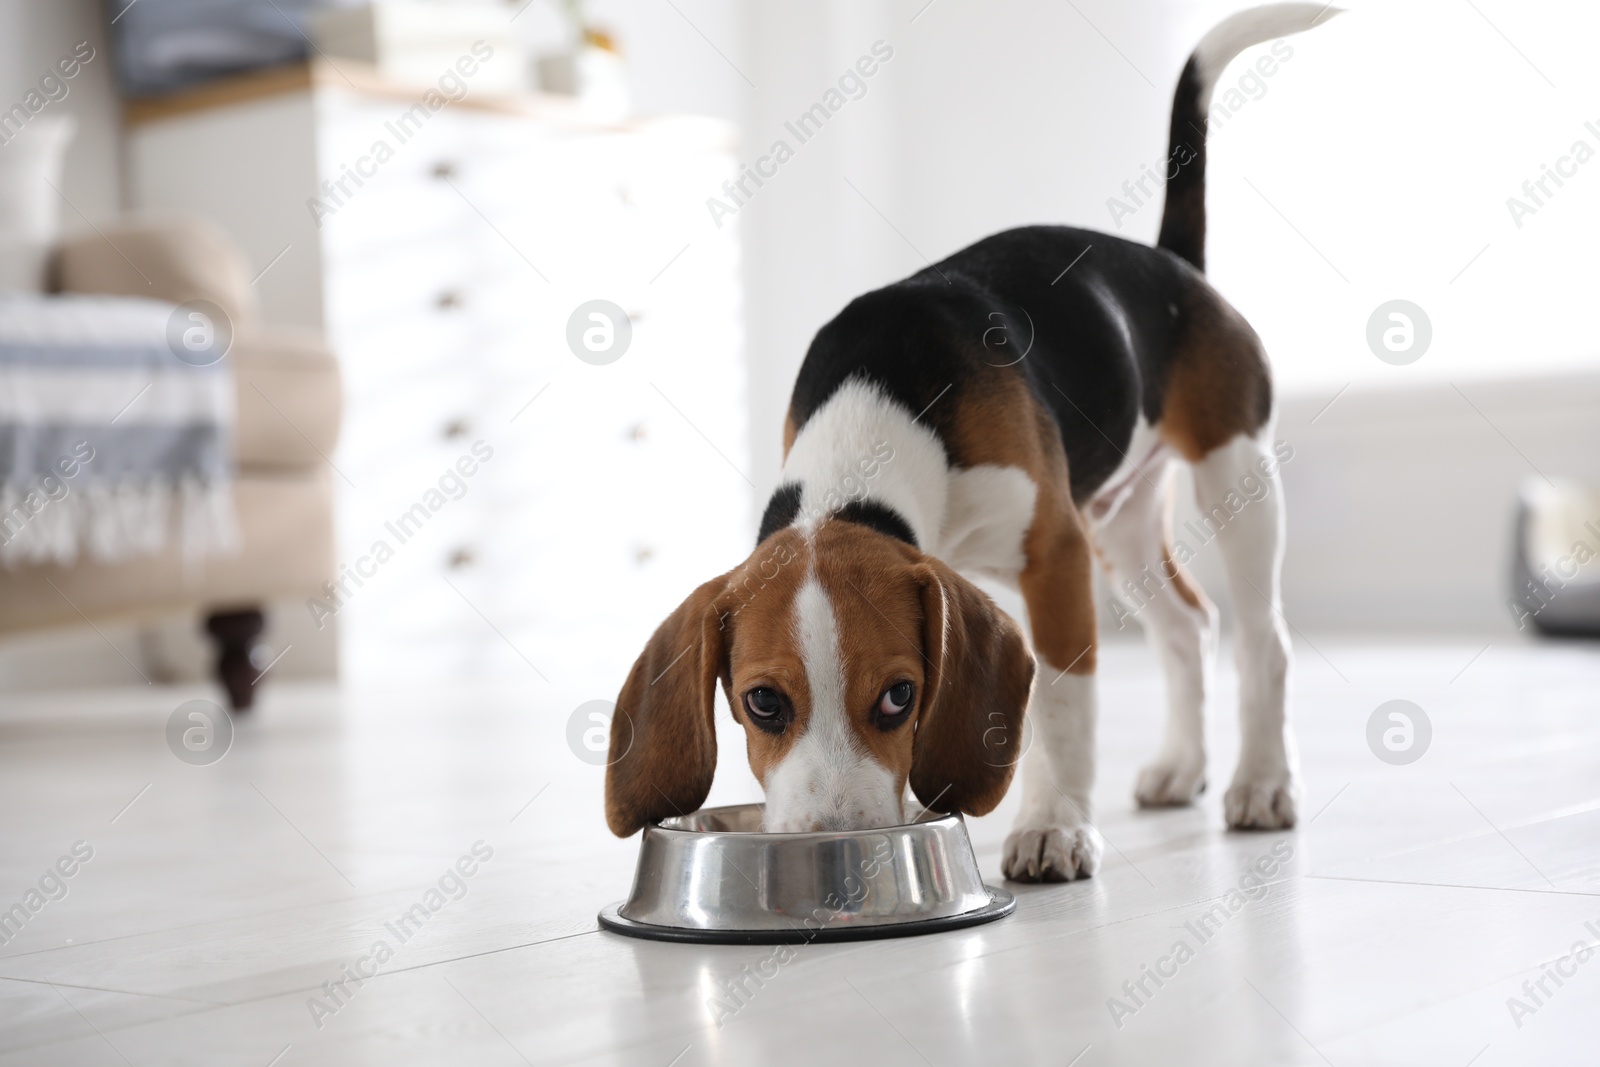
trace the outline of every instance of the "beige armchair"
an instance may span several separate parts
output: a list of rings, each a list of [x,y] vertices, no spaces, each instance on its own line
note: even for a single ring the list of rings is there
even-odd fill
[[[320,595],[322,583],[335,573],[332,490],[327,459],[335,447],[342,409],[337,361],[316,334],[261,325],[247,265],[238,250],[217,229],[193,220],[164,219],[108,227],[60,246],[54,269],[56,287],[62,291],[155,297],[177,303],[202,298],[220,306],[234,322],[235,341],[227,358],[234,363],[238,396],[235,499],[240,537],[238,554],[209,557],[187,568],[174,544],[159,555],[110,564],[81,559],[75,564],[0,568],[0,633],[107,620],[147,619],[200,609],[218,650],[218,677],[235,709],[249,708],[263,661],[257,646],[264,626],[263,605],[270,600]]]

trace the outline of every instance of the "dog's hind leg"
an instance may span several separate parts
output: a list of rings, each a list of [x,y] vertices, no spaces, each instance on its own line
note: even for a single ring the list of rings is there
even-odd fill
[[[1233,828],[1276,829],[1295,825],[1300,794],[1296,749],[1286,713],[1290,644],[1281,605],[1280,576],[1284,539],[1284,507],[1277,457],[1270,446],[1270,422],[1255,436],[1241,434],[1212,450],[1193,465],[1195,488],[1203,527],[1214,534],[1226,565],[1234,612],[1233,644],[1239,673],[1241,748],[1237,770],[1224,798],[1225,821]]]
[[[1118,508],[1094,529],[1095,542],[1111,571],[1111,584],[1125,607],[1116,616],[1123,627],[1131,617],[1142,625],[1163,666],[1168,711],[1161,744],[1154,760],[1139,771],[1134,792],[1141,807],[1188,805],[1206,785],[1205,704],[1216,630],[1215,610],[1181,566],[1171,534],[1171,461],[1163,457],[1139,474]]]

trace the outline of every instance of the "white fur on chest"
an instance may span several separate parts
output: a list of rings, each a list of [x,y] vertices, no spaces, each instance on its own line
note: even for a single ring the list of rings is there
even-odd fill
[[[949,501],[943,533],[933,553],[957,570],[984,574],[1011,583],[1026,565],[1024,538],[1034,516],[1037,488],[1033,480],[1020,468],[989,465],[949,471]]]
[[[1038,488],[1024,470],[991,465],[952,470],[940,439],[908,411],[871,385],[851,380],[811,416],[797,436],[784,465],[782,480],[802,486],[799,525],[809,525],[853,500],[873,500],[891,508],[905,518],[920,546],[952,567],[1013,581],[1025,563],[1023,540],[1032,520]]]

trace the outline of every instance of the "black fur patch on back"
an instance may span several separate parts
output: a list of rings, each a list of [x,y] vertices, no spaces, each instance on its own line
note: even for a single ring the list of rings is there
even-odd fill
[[[833,514],[833,518],[866,526],[878,532],[900,540],[914,547],[918,547],[914,532],[901,514],[888,506],[869,500],[849,502]]]
[[[1152,426],[1160,420],[1168,371],[1180,326],[1179,311],[1203,280],[1175,254],[1111,236],[1067,227],[1033,226],[992,235],[905,280],[855,299],[816,334],[796,381],[789,414],[798,433],[847,380],[860,380],[877,388],[941,439],[948,466],[961,469],[984,461],[960,448],[965,399],[993,392],[1003,379],[1020,377],[1060,428],[1074,502],[1084,504],[1122,463],[1141,411]]]
[[[769,500],[760,524],[757,541],[758,545],[774,533],[793,524],[800,507],[802,487],[797,483],[785,483],[776,489]]]

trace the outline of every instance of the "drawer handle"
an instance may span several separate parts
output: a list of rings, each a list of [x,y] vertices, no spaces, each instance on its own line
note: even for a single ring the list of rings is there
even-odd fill
[[[640,546],[635,551],[635,560],[637,565],[642,566],[650,562],[655,557],[655,549],[648,546]]]
[[[628,439],[635,443],[643,443],[647,437],[646,425],[642,422],[634,424],[628,431],[626,435]]]
[[[443,426],[443,437],[447,440],[453,440],[467,436],[471,431],[471,422],[464,418],[457,418],[449,421]]]
[[[453,290],[445,290],[436,297],[436,306],[442,310],[450,310],[460,307],[464,301],[461,292]]]
[[[448,161],[438,161],[432,168],[431,172],[433,177],[437,179],[447,181],[459,175],[459,170],[456,165]]]
[[[474,565],[477,560],[477,555],[474,549],[468,546],[461,546],[452,551],[448,558],[448,567],[453,570],[460,570]]]

